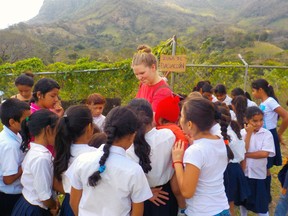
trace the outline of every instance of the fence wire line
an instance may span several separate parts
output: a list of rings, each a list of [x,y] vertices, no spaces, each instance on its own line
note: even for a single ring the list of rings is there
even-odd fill
[[[49,77],[55,79],[60,83],[61,87],[60,93],[63,99],[83,99],[92,93],[98,92],[107,97],[119,97],[124,103],[129,101],[135,97],[138,87],[138,83],[133,73],[130,68],[125,69],[121,68],[106,68],[104,69],[96,69],[78,70],[66,72],[65,71],[55,72],[48,71],[44,72],[35,72],[35,81],[43,77]],[[238,87],[244,88],[245,65],[203,65],[187,64],[186,71],[185,73],[175,73],[175,77],[174,92],[182,94],[189,94],[197,83],[202,80],[210,80],[212,85],[215,86],[220,83],[226,85],[229,95],[233,88]],[[288,66],[275,66],[253,65],[249,65],[247,84],[247,91],[251,94],[251,81],[260,78],[266,78],[274,88],[277,95],[282,106],[285,105],[288,98],[287,90],[288,82]],[[4,92],[6,98],[7,98],[18,92],[14,85],[16,74],[2,74],[0,76],[0,90]]]

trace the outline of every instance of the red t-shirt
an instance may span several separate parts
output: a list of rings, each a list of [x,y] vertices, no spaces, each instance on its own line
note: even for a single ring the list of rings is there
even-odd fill
[[[155,112],[157,106],[160,101],[165,98],[172,95],[172,92],[167,83],[162,79],[161,80],[161,81],[154,85],[152,85],[140,84],[140,85],[136,98],[143,98],[147,100],[152,106],[153,111]]]
[[[184,149],[186,150],[188,148],[189,142],[184,133],[178,125],[172,123],[170,124],[171,123],[155,127],[158,129],[164,129],[162,128],[170,129],[174,134],[176,138],[175,142],[179,141],[180,140],[184,142]]]

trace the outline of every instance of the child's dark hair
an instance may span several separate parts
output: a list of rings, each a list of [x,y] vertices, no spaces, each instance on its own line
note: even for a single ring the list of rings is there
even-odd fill
[[[261,115],[263,116],[264,114],[260,108],[256,106],[250,106],[252,107],[248,107],[246,110],[245,116],[247,120],[249,120],[253,118],[253,116],[257,115]]]
[[[210,81],[199,81],[195,87],[194,87],[192,91],[196,91],[199,92],[205,84],[211,84]]]
[[[199,130],[201,131],[205,131],[210,130],[213,125],[215,121],[216,116],[218,117],[216,118],[221,118],[221,124],[220,122],[222,134],[224,140],[229,140],[229,138],[227,132],[228,123],[226,121],[222,120],[222,116],[221,114],[217,115],[215,115],[216,112],[214,107],[216,107],[213,103],[206,99],[202,98],[194,98],[189,100],[188,100],[184,103],[183,110],[185,118],[186,121],[190,121],[195,124],[196,124]],[[230,145],[226,145],[228,158],[232,160],[234,156],[229,146]]]
[[[62,118],[60,120],[57,129],[54,148],[55,148],[54,171],[54,175],[59,181],[62,179],[61,176],[62,173],[67,170],[69,162],[71,155],[71,144],[77,141],[80,136],[84,134],[88,125],[93,123],[92,113],[86,105],[75,105],[69,107]]]
[[[41,131],[49,125],[52,129],[56,127],[59,118],[56,114],[52,112],[47,109],[40,109],[32,114],[28,119],[27,117],[25,121],[24,119],[21,124],[21,131],[20,133],[22,137],[22,141],[20,149],[24,152],[28,151],[28,145],[30,142],[32,137],[38,136],[41,132]]]
[[[246,97],[247,99],[251,100],[251,97],[249,93],[248,92],[244,92],[244,90],[238,87],[236,88],[235,88],[231,91],[231,95],[234,97],[239,96],[241,95]]]
[[[216,87],[214,89],[214,93],[217,94],[227,94],[227,91],[225,85],[221,84],[220,84],[216,85]]]
[[[151,148],[150,146],[145,139],[146,128],[148,124],[149,125],[152,124],[153,120],[153,111],[151,105],[147,100],[143,99],[134,99],[129,102],[129,103],[127,107],[134,111],[138,118],[140,123],[140,127],[137,131],[134,141],[134,151],[137,156],[138,156],[139,160],[139,164],[142,168],[145,173],[147,173],[152,170],[150,157]]]
[[[94,94],[90,94],[87,99],[86,102],[86,104],[95,104],[93,105],[98,104],[105,104],[106,102],[106,100],[101,94],[97,93],[92,93]]]
[[[28,103],[21,101],[15,98],[10,98],[6,100],[1,104],[0,113],[0,115],[2,124],[9,128],[10,127],[9,120],[11,119],[13,119],[19,123],[22,116],[24,111],[29,110],[30,110],[30,107]]]
[[[98,132],[100,133],[96,133],[92,136],[91,140],[88,143],[88,145],[93,147],[98,148],[103,144],[107,142],[107,135],[103,132]]]
[[[221,118],[219,120],[220,126],[222,121],[224,120],[224,124],[226,124],[226,123],[231,126],[232,129],[240,140],[242,139],[241,132],[240,134],[241,129],[239,123],[231,119],[231,114],[228,106],[224,103],[223,103],[219,106],[217,106],[217,110],[221,113]],[[231,141],[229,134],[229,141]],[[223,137],[223,134],[222,135]]]
[[[237,122],[238,122],[242,130],[244,128],[245,120],[245,114],[247,107],[247,98],[244,96],[240,95],[233,98],[231,103],[235,108],[235,113],[237,118]]]
[[[139,123],[137,117],[133,111],[126,107],[115,107],[110,111],[106,117],[105,122],[104,131],[107,135],[107,141],[103,149],[104,153],[100,159],[99,164],[99,169],[92,174],[88,179],[88,184],[93,187],[97,185],[97,183],[101,178],[101,173],[104,172],[105,168],[105,163],[108,157],[109,157],[110,149],[114,141],[122,138],[128,135],[132,135],[133,134],[137,131],[139,127]]]
[[[26,74],[22,74],[15,79],[15,86],[21,85],[30,86],[28,87],[33,87],[34,83],[33,76],[33,74],[29,73],[24,73]]]
[[[252,82],[252,88],[258,90],[261,88],[262,88],[267,95],[268,97],[272,97],[273,98],[278,102],[278,100],[275,94],[273,87],[264,79],[259,79]]]
[[[202,93],[208,92],[209,93],[213,93],[213,89],[212,85],[211,85],[207,83],[205,83],[202,88]]]
[[[33,91],[31,102],[36,102],[38,101],[37,92],[39,92],[44,95],[54,89],[54,88],[59,89],[60,89],[60,87],[58,83],[54,80],[49,78],[41,78],[35,85]]]

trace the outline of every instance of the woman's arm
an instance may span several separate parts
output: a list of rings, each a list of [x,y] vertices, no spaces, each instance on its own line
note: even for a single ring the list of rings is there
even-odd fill
[[[278,130],[278,132],[279,140],[281,144],[285,144],[282,136],[286,129],[287,129],[288,125],[288,112],[282,107],[281,106],[277,107],[274,111],[281,117],[282,121],[282,122]]]
[[[79,205],[82,195],[83,190],[79,190],[74,188],[75,187],[71,187],[70,200],[70,205],[75,215],[76,216],[78,216]]]
[[[255,152],[247,152],[245,153],[245,157],[248,158],[258,159],[267,158],[269,156],[269,152],[265,151],[259,151]]]
[[[131,216],[143,216],[144,210],[144,203],[142,202],[140,203],[132,203],[132,205]]]

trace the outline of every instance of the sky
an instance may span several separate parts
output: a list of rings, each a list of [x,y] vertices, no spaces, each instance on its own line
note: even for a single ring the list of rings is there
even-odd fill
[[[0,0],[0,29],[2,29],[6,28],[10,25],[16,24],[17,23],[26,21],[36,16],[38,13],[42,5],[44,0]]]

